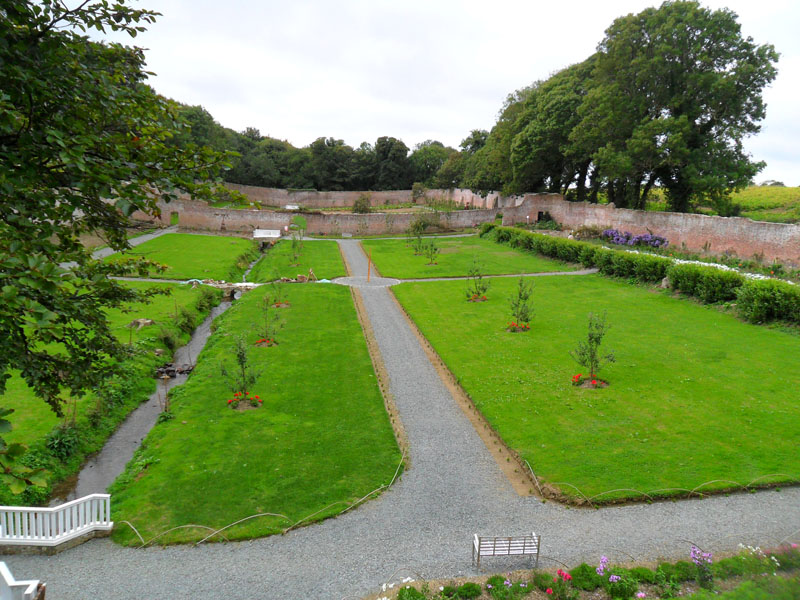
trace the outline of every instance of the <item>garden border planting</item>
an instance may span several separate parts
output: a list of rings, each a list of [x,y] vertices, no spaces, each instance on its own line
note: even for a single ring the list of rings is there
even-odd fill
[[[757,323],[779,320],[800,324],[800,286],[774,279],[749,279],[735,271],[723,271],[712,266],[676,264],[668,258],[611,249],[580,241],[542,235],[511,227],[498,227],[493,224],[485,224],[481,228],[481,237],[491,234],[495,241],[536,253],[570,262],[578,262],[587,267],[597,267],[603,275],[633,279],[642,283],[660,283],[666,276],[676,289],[705,303],[713,303],[735,299],[738,313],[746,320]]]

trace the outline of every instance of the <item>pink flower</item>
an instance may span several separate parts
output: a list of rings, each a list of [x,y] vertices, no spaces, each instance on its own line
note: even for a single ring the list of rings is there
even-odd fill
[[[553,592],[552,588],[547,588],[546,590],[546,594],[551,595],[553,594]]]

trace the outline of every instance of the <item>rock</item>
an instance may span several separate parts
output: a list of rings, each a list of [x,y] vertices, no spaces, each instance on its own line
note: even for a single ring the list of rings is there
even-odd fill
[[[154,320],[143,318],[139,318],[141,319],[136,319],[130,322],[126,327],[129,328],[133,328],[135,327],[137,331],[146,326],[150,326],[155,324]]]
[[[164,349],[158,348],[154,350],[154,355],[159,356],[160,356],[164,354]]]
[[[662,280],[659,286],[663,289],[668,289],[671,287],[671,283],[668,277],[665,276]]]

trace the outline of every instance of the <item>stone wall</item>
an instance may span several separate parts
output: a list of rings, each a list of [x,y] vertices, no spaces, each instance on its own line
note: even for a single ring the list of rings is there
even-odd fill
[[[411,190],[369,191],[335,191],[291,190],[226,183],[227,188],[241,193],[253,201],[267,207],[284,207],[288,204],[298,205],[308,209],[315,209],[352,206],[357,198],[362,194],[368,194],[373,207],[410,203],[412,199]],[[453,200],[463,205],[469,205],[474,208],[501,208],[522,200],[517,197],[503,197],[495,193],[483,198],[470,190],[458,189],[445,190],[434,189],[426,191],[426,198],[431,199]]]
[[[138,212],[133,215],[134,219],[155,222],[162,226],[169,226],[171,213],[179,213],[179,227],[188,229],[249,233],[256,229],[282,229],[290,224],[296,213],[261,210],[245,210],[213,208],[202,202],[182,199],[165,204],[160,202],[161,217],[156,219]],[[423,213],[386,213],[375,212],[367,214],[342,213],[338,214],[302,214],[306,220],[308,233],[368,235],[387,233],[403,234],[411,223]],[[441,226],[448,229],[456,229],[476,226],[495,219],[496,211],[492,209],[478,210],[464,210],[438,213]]]
[[[731,253],[744,258],[760,255],[767,261],[777,260],[795,265],[800,264],[800,225],[759,222],[744,218],[719,217],[685,213],[651,212],[615,208],[613,204],[604,205],[585,203],[567,202],[558,194],[526,194],[519,206],[504,210],[503,224],[533,222],[539,218],[540,213],[549,212],[554,219],[566,227],[573,229],[584,225],[618,229],[636,234],[652,233],[667,238],[671,245],[697,251],[705,250],[713,254]]]

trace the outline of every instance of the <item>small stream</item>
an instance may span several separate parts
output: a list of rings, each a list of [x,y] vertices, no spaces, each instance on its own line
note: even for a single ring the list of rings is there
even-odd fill
[[[159,381],[156,391],[147,401],[131,412],[107,441],[101,451],[89,458],[77,474],[61,482],[54,487],[50,505],[54,506],[93,493],[103,493],[124,469],[134,453],[156,422],[164,400],[164,394],[174,387],[186,382],[188,375],[182,374],[166,381],[166,386]],[[174,353],[173,363],[177,365],[189,364],[194,365],[210,334],[212,321],[231,306],[231,302],[225,301],[212,309],[209,315],[196,329],[187,345],[177,349]]]
[[[247,277],[254,267],[256,263],[260,261],[263,256],[263,253],[260,253],[256,259],[251,262],[245,271],[242,276],[242,283],[247,282]]]

